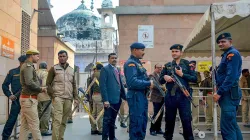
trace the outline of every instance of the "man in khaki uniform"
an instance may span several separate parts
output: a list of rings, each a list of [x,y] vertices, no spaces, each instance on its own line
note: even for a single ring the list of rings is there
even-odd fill
[[[204,96],[203,100],[204,106],[204,110],[206,117],[206,127],[208,131],[210,131],[212,130],[213,122],[213,98],[212,89],[206,89],[202,90],[203,92],[203,96]],[[212,88],[212,77],[210,76],[210,72],[208,71],[204,71],[204,74],[205,78],[201,83],[201,87],[210,88]],[[217,125],[219,131],[220,129],[220,109],[218,105],[217,110]],[[205,97],[206,95],[206,99]]]
[[[40,87],[40,85],[39,81],[37,77],[36,71],[34,66],[33,63],[37,63],[39,59],[39,51],[35,50],[28,50],[26,53],[27,59],[22,66],[20,72],[20,81],[22,86],[22,90],[20,98],[21,112],[21,124],[19,140],[27,140],[28,138],[29,131],[31,131],[34,140],[42,140],[41,134],[39,128],[39,122],[37,106],[38,105],[37,96],[38,94],[42,92],[46,92],[46,88],[44,87]]]
[[[39,116],[41,116],[43,111],[45,110],[44,114],[43,114],[42,118],[40,118],[40,127],[41,135],[44,136],[49,136],[53,134],[49,131],[49,122],[51,114],[51,100],[49,96],[46,92],[43,92],[38,94],[38,110]],[[46,87],[46,81],[48,73],[47,70],[47,66],[46,62],[41,62],[39,65],[39,70],[37,71],[37,75],[40,82],[41,87]]]
[[[123,122],[126,120],[124,120],[126,117],[125,109],[126,101],[124,100],[122,100],[120,108],[120,115],[124,118],[120,118],[120,126],[123,128],[127,128],[126,124],[125,123],[127,122]],[[122,83],[124,85],[124,89],[125,88],[127,88],[125,76],[123,75],[121,75],[121,79]],[[119,67],[116,68],[120,71],[121,71],[121,68]],[[125,90],[126,93],[126,89]]]
[[[192,119],[193,127],[194,130],[199,128],[197,127],[199,126],[197,126],[199,122],[198,123],[199,119],[199,112],[198,107],[196,108],[195,109],[192,105],[192,115],[193,121]],[[197,77],[197,82],[195,83],[190,82],[189,84],[192,89],[194,87],[195,88],[199,87],[199,85],[201,81],[201,77],[200,73],[196,71]],[[200,95],[199,94],[198,90],[193,90],[193,93],[192,94],[194,103],[197,105],[199,104],[199,97],[196,97]],[[196,61],[190,61],[190,65],[193,71],[194,69],[195,71],[196,65]]]
[[[91,89],[87,94],[89,102],[89,110],[92,114],[93,108],[93,102],[92,97],[93,93],[92,88]],[[95,124],[89,117],[89,119],[91,126],[91,135],[97,134],[97,130],[96,132],[97,129]],[[87,87],[89,87],[89,86],[92,81],[93,74],[97,71],[96,68],[96,66],[93,66],[92,71],[93,69],[93,73],[89,78],[88,76],[87,83]]]
[[[98,115],[99,115],[103,108],[102,96],[101,96],[99,83],[100,71],[103,66],[101,63],[97,62],[96,65],[96,70],[97,70],[93,75],[92,79],[97,78],[97,81],[99,82],[95,82],[92,87],[93,95],[92,94],[93,105],[92,116],[96,119]],[[95,124],[95,128],[94,126],[93,130],[95,132],[94,134],[102,135],[103,118],[102,116],[97,122],[97,126],[98,124],[97,128]],[[98,126],[98,131],[97,129]]]
[[[74,70],[67,62],[68,58],[68,54],[66,51],[62,50],[58,52],[58,54],[59,64],[54,65],[54,66],[49,70],[47,79],[46,84],[48,87],[48,94],[52,97],[53,115],[53,123],[52,136],[52,140],[60,140],[64,139],[64,134],[66,127],[67,119],[71,111],[73,99],[75,99],[75,103],[77,104],[79,103],[77,99],[78,99],[77,94],[76,83],[74,74]]]
[[[242,107],[242,118],[243,126],[246,127],[250,127],[249,120],[249,109],[250,105],[249,94],[247,90],[242,90],[242,101],[241,99]],[[249,76],[249,70],[247,69],[243,69],[242,71],[242,75],[240,79],[240,87],[243,88],[249,88],[248,85],[247,79]]]

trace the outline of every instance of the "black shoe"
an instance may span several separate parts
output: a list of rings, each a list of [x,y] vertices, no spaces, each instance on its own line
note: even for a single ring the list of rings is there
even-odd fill
[[[98,133],[98,131],[96,130],[92,131],[91,129],[91,135],[99,134]]]
[[[156,131],[152,131],[151,130],[150,135],[154,136],[158,136],[157,135]]]
[[[98,135],[102,135],[102,131],[98,131],[97,135],[98,133]]]
[[[122,123],[119,125],[123,128],[127,128],[128,127],[124,124],[126,123]]]
[[[157,131],[156,130],[156,134],[163,134],[165,133],[161,130]]]
[[[117,138],[113,138],[115,139],[111,139],[114,140],[119,140]]]
[[[249,128],[250,128],[250,125],[249,124],[245,124],[242,126]]]
[[[213,129],[209,128],[205,130],[210,131]]]
[[[67,123],[73,123],[73,120],[68,120]]]
[[[117,126],[115,124],[114,129],[117,129]]]
[[[51,136],[53,134],[49,131],[45,131],[47,132],[41,132],[41,135],[44,136]]]

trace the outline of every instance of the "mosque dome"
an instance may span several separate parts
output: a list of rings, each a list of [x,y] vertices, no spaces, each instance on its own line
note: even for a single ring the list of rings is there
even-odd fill
[[[102,4],[102,8],[113,8],[113,5],[112,0],[103,0]]]
[[[56,23],[59,31],[61,33],[64,35],[65,39],[70,40],[100,40],[101,38],[101,28],[100,30],[101,24],[101,19],[95,15],[93,11],[87,8],[83,0],[82,0],[81,5],[76,9],[71,12],[66,14],[58,19]]]

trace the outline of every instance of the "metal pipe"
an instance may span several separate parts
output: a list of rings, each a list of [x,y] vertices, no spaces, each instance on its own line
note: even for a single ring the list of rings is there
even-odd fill
[[[213,89],[213,93],[214,93],[218,92],[216,90],[217,86],[216,88],[216,78],[215,76],[216,72],[215,74],[216,65],[215,46],[215,21],[213,5],[211,3],[211,15],[210,13],[211,19],[211,45],[212,53],[211,51],[212,57],[212,69],[213,67],[212,75],[212,79],[213,83],[212,85]],[[213,114],[214,130],[214,140],[217,140],[218,138],[217,121],[217,104],[218,103],[214,102]]]

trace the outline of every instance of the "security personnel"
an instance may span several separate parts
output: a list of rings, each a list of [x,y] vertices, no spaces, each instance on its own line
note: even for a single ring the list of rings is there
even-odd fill
[[[92,98],[93,92],[92,87],[89,92],[87,94],[88,98],[87,96],[89,103],[89,111],[92,112],[93,110],[93,102]],[[97,129],[95,124],[89,117],[89,119],[91,126],[91,135],[98,134],[97,130],[96,132]],[[87,83],[87,87],[89,87],[89,86],[92,81],[93,74],[97,71],[96,68],[95,64],[92,68],[93,72],[93,73],[89,78],[88,76]]]
[[[20,111],[20,106],[19,99],[21,91],[20,76],[20,68],[23,64],[26,59],[26,57],[27,56],[23,55],[18,58],[20,65],[19,67],[12,69],[9,71],[2,85],[2,89],[5,95],[11,100],[12,100],[12,103],[10,112],[9,117],[4,127],[2,134],[2,140],[8,140],[10,136],[17,119],[18,115]],[[9,85],[11,85],[11,90],[10,92]]]
[[[177,110],[178,109],[181,120],[183,127],[183,136],[185,140],[192,140],[194,139],[192,129],[191,120],[192,122],[191,109],[191,105],[189,100],[188,99],[180,89],[177,84],[174,83],[174,79],[171,77],[173,73],[177,76],[182,84],[186,87],[190,94],[191,94],[189,84],[187,83],[192,82],[197,82],[197,76],[195,72],[196,71],[191,70],[190,66],[189,65],[189,61],[185,60],[186,59],[181,59],[182,54],[183,54],[182,50],[183,46],[179,44],[175,44],[169,48],[172,52],[173,61],[166,64],[161,74],[160,79],[161,84],[162,84],[166,83],[167,91],[167,93],[165,97],[165,110],[166,108],[165,117],[165,131],[166,129],[164,136],[166,140],[171,140],[173,139],[173,135],[174,129]]]
[[[222,34],[218,36],[217,40],[216,40],[220,50],[225,51],[222,55],[221,63],[219,65],[216,74],[216,81],[218,89],[216,93],[214,94],[213,98],[215,102],[219,101],[218,102],[221,108],[221,130],[222,138],[225,140],[243,140],[242,136],[241,131],[237,123],[236,117],[237,115],[237,111],[242,94],[242,93],[239,86],[239,78],[241,74],[242,61],[240,53],[232,46],[232,41],[231,34],[229,33],[222,33]]]
[[[210,89],[206,89],[202,90],[203,92],[204,99],[203,97],[204,105],[204,111],[206,115],[205,117],[206,121],[205,123],[206,125],[207,130],[210,131],[212,130],[213,120],[213,99],[212,90]],[[210,73],[209,71],[204,71],[204,75],[205,79],[201,82],[201,87],[208,88],[212,88],[212,76],[211,78]],[[218,125],[217,123],[218,130],[220,130],[220,109],[218,105],[217,107],[217,121]],[[212,70],[211,68],[210,72],[211,70]]]
[[[243,96],[241,101],[242,105],[242,118],[243,126],[246,127],[250,127],[249,122],[249,115],[250,117],[249,110],[250,104],[249,95],[250,95],[247,90],[242,90],[242,96]],[[247,79],[249,76],[249,70],[247,69],[243,69],[242,71],[242,75],[240,79],[240,87],[243,88],[249,88],[248,86]]]
[[[140,61],[143,57],[145,53],[144,54],[145,47],[143,44],[139,43],[133,43],[130,47],[131,51],[131,55],[124,65],[124,72],[128,89],[127,96],[127,100],[129,107],[129,115],[130,119],[129,130],[129,134],[130,140],[142,140],[145,138],[147,125],[148,103],[147,98],[145,94],[146,94],[149,87],[153,88],[153,81],[150,81],[148,77],[145,69]]]
[[[201,77],[200,72],[194,70],[196,69],[196,62],[195,60],[191,60],[189,65],[192,71],[193,70],[196,72],[197,78],[197,82],[189,82],[190,87],[193,88],[198,88],[200,83],[201,83]],[[199,109],[197,108],[192,107],[192,116],[193,130],[195,131],[199,131],[198,126],[197,126],[199,122],[198,123],[199,118],[198,120],[199,114]],[[195,90],[192,89],[193,102],[198,105],[199,103],[199,94],[198,90],[195,89]],[[179,132],[181,133],[183,132],[182,128],[182,124],[180,122],[180,128]]]
[[[77,104],[79,103],[78,98],[75,79],[74,70],[73,68],[69,66],[69,63],[67,63],[68,58],[68,54],[66,50],[62,50],[57,53],[59,54],[58,55],[59,63],[50,68],[47,79],[46,84],[48,87],[48,94],[52,97],[53,115],[53,123],[52,136],[52,140],[59,140],[64,139],[64,131],[65,133],[67,119],[71,111],[73,100]]]
[[[38,62],[39,58],[39,51],[35,50],[28,50],[26,53],[27,59],[22,66],[20,72],[20,81],[22,86],[22,90],[20,98],[21,112],[21,126],[20,131],[19,140],[27,140],[28,138],[29,131],[31,131],[34,140],[40,140],[42,139],[39,127],[39,122],[37,104],[38,106],[37,96],[39,93],[47,91],[45,87],[40,87],[40,85],[35,68],[33,64]]]
[[[93,84],[92,88],[93,94],[92,96],[93,104],[92,116],[96,119],[97,117],[100,113],[104,107],[102,100],[101,92],[100,91],[99,80],[100,76],[100,72],[103,67],[102,63],[98,62],[96,64],[96,71],[93,75],[92,79],[96,78],[98,80]],[[94,131],[94,134],[102,135],[103,123],[103,117],[100,117],[97,121],[98,126],[95,125],[94,126],[93,130],[91,131]],[[97,127],[98,127],[98,131],[97,128]]]
[[[40,120],[40,127],[41,135],[44,136],[49,136],[53,134],[49,131],[49,122],[51,114],[51,100],[48,94],[44,92],[38,94],[38,110],[39,116],[41,116],[43,111],[45,110],[45,111],[41,119]],[[47,70],[47,63],[45,62],[41,62],[39,65],[39,70],[37,71],[37,75],[40,82],[40,86],[42,87],[46,87],[46,82],[48,73]]]

